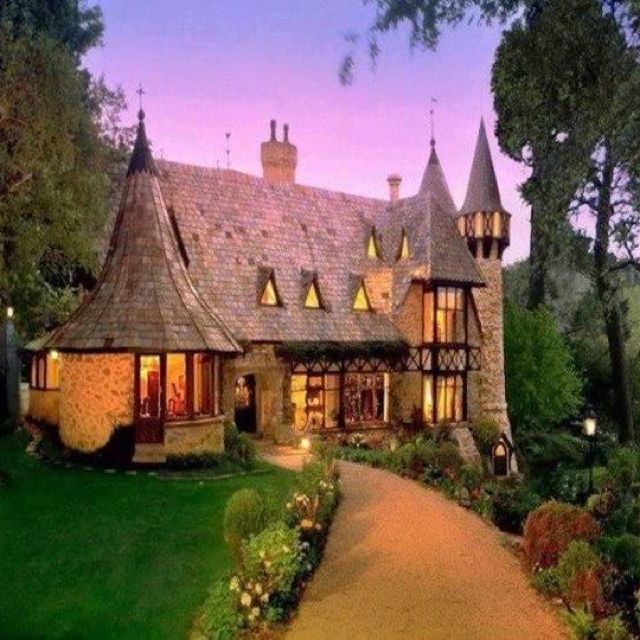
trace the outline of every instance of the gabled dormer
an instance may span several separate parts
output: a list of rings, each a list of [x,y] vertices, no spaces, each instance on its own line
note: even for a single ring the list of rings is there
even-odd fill
[[[259,302],[260,306],[275,307],[279,307],[283,306],[281,297],[277,285],[274,270],[267,267],[261,267],[259,270],[258,282]]]
[[[367,243],[366,252],[367,258],[372,259],[381,259],[381,255],[380,248],[375,227],[371,227],[369,237]]]
[[[397,257],[397,261],[408,260],[411,256],[408,237],[406,231],[403,226],[400,243],[398,250]]]
[[[372,308],[364,279],[365,278],[360,278],[355,289],[355,294],[353,298],[352,309],[354,311],[362,311],[367,312],[372,311]]]
[[[323,296],[320,289],[317,273],[303,270],[302,273],[303,300],[303,305],[305,309],[321,309],[325,311],[326,307]]]

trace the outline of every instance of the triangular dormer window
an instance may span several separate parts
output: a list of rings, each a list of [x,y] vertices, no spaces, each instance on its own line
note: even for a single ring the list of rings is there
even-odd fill
[[[310,309],[319,309],[323,308],[319,291],[317,284],[318,283],[314,280],[310,283],[305,299],[304,307]]]
[[[359,286],[355,295],[353,303],[353,311],[371,311],[372,309],[368,295],[366,289],[364,281],[362,281]]]
[[[275,281],[273,272],[269,277],[264,288],[260,301],[260,304],[264,306],[280,306],[282,305]]]
[[[402,233],[401,242],[398,254],[398,260],[406,260],[410,258],[410,253],[408,239],[407,234],[403,228]]]
[[[372,259],[378,259],[381,257],[377,238],[375,228],[374,226],[371,231],[367,245],[367,258]]]

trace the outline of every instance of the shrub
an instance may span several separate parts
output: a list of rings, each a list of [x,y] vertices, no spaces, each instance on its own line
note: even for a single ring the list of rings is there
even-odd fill
[[[554,566],[553,568],[543,569],[533,574],[532,578],[532,582],[535,588],[546,597],[550,598],[558,596],[560,593],[560,585],[559,585],[557,569]]]
[[[481,454],[487,456],[491,454],[492,447],[498,438],[501,432],[499,424],[493,418],[485,417],[476,421],[472,426],[472,434],[477,447]]]
[[[244,433],[240,433],[237,429],[236,425],[232,422],[227,422],[224,426],[224,441],[225,451],[229,457],[243,464],[250,465],[256,460],[256,449],[255,444],[251,437]]]
[[[610,559],[623,574],[636,581],[640,581],[640,537],[630,534],[624,534],[617,537],[604,539],[602,545],[602,549]]]
[[[550,482],[550,492],[553,497],[559,501],[574,504],[581,504],[588,491],[588,475],[587,471],[583,469],[562,468],[551,475]]]
[[[267,519],[267,510],[261,496],[257,490],[247,488],[234,492],[226,504],[223,523],[224,537],[238,564],[242,564],[242,542],[250,536],[258,533],[265,527]]]
[[[573,632],[574,640],[592,640],[594,634],[596,630],[594,615],[587,610],[580,608],[567,612],[565,616],[568,624]]]
[[[501,530],[512,533],[521,534],[528,514],[539,506],[541,502],[540,496],[514,477],[496,482],[491,488],[490,492],[492,500],[492,520]]]
[[[628,632],[620,615],[606,617],[598,623],[595,635],[595,640],[632,640],[632,635]]]
[[[446,441],[438,446],[435,453],[435,466],[444,476],[451,479],[455,479],[458,475],[464,463],[459,451],[458,447],[455,443]]]
[[[636,452],[630,448],[619,448],[612,452],[607,465],[608,474],[618,492],[626,493],[637,479],[638,475],[638,464]]]
[[[568,547],[571,541],[576,540],[591,542],[597,538],[600,532],[598,524],[589,513],[578,507],[554,501],[549,501],[541,505],[527,517],[524,529],[524,550],[525,556],[531,568],[548,568],[556,565],[561,555]]]
[[[594,548],[585,541],[572,541],[566,551],[561,555],[556,570],[558,585],[564,599],[572,608],[579,607],[584,607],[594,614],[599,615],[605,610],[605,604],[602,583],[605,571],[603,563]]]
[[[238,636],[239,628],[239,618],[236,603],[236,597],[229,587],[227,581],[215,581],[202,608],[202,612],[197,625],[204,636],[213,640],[233,640]]]

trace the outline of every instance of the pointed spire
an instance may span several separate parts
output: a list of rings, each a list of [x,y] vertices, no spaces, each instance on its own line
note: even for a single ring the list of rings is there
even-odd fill
[[[457,212],[456,207],[448,187],[436,150],[435,139],[432,137],[430,141],[431,150],[421,184],[419,194],[432,196],[440,207],[448,214],[455,216]]]
[[[481,118],[479,131],[468,185],[465,200],[460,212],[462,214],[472,213],[480,211],[484,212],[503,211],[498,184],[495,173],[483,118]]]
[[[144,121],[146,115],[141,107],[138,113],[138,121],[137,133],[127,173],[127,176],[140,172],[146,172],[157,176],[156,168],[147,138]]]

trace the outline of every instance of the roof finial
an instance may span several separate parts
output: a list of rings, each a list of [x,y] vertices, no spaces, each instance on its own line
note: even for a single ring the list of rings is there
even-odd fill
[[[139,107],[138,118],[140,121],[144,120],[145,114],[143,110],[143,101],[142,99],[145,92],[141,83],[140,82],[138,88],[136,92],[139,98]]]
[[[432,107],[429,111],[430,117],[430,125],[431,133],[430,144],[433,148],[435,145],[434,122],[434,110],[433,105],[437,102],[437,98],[431,96],[431,103]]]

